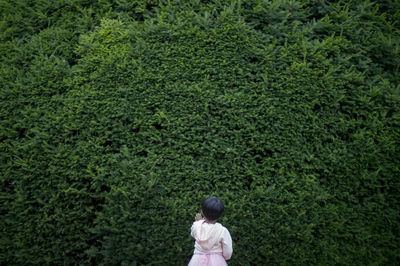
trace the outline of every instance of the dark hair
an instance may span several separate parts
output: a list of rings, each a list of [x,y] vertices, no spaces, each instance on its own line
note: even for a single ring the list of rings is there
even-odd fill
[[[202,211],[205,217],[209,220],[213,221],[219,218],[222,214],[224,210],[224,206],[221,200],[214,196],[212,196],[202,201]]]

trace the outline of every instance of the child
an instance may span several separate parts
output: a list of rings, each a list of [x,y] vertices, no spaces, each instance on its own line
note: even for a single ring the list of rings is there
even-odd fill
[[[195,217],[195,221],[191,228],[191,236],[195,238],[195,248],[194,253],[188,265],[189,266],[212,266],[227,265],[226,260],[230,259],[233,251],[232,246],[232,240],[229,232],[226,228],[215,221],[220,217],[224,210],[224,206],[221,200],[214,196],[212,196],[202,201],[202,211],[204,219],[199,212]]]

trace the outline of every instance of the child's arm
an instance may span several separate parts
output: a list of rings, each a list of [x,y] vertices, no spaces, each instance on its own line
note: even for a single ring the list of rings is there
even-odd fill
[[[231,257],[233,252],[232,243],[232,239],[229,232],[225,227],[224,230],[222,234],[221,240],[223,252],[223,257],[224,255],[225,260],[229,260]]]
[[[194,228],[195,230],[194,226],[195,228],[195,224],[194,222],[191,228],[191,235],[194,239],[195,237],[195,232]],[[195,221],[198,221],[203,219],[203,218],[200,213],[197,213],[195,217]]]

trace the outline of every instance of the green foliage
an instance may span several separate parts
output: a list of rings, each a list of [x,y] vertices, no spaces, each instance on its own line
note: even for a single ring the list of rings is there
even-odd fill
[[[0,109],[1,228],[0,259],[4,264],[35,264],[174,265],[187,263],[193,251],[193,241],[189,233],[194,214],[198,211],[202,199],[212,194],[221,198],[227,207],[221,222],[230,230],[234,243],[234,254],[229,263],[233,265],[257,265],[364,264],[393,265],[399,264],[399,178],[400,142],[399,29],[400,9],[396,1],[288,1],[284,0],[266,1],[178,1],[55,1],[0,1]]]

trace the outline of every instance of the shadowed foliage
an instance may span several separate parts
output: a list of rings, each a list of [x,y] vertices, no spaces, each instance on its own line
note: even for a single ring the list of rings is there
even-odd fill
[[[9,265],[37,264],[162,265],[185,265],[191,257],[194,243],[190,235],[190,227],[203,199],[214,194],[223,200],[226,210],[220,221],[231,231],[234,253],[229,265],[348,265],[395,265],[399,263],[400,89],[399,81],[400,5],[397,1],[367,1],[279,0],[219,1],[184,0],[156,1],[98,0],[0,1],[0,154],[1,210],[0,261]]]

